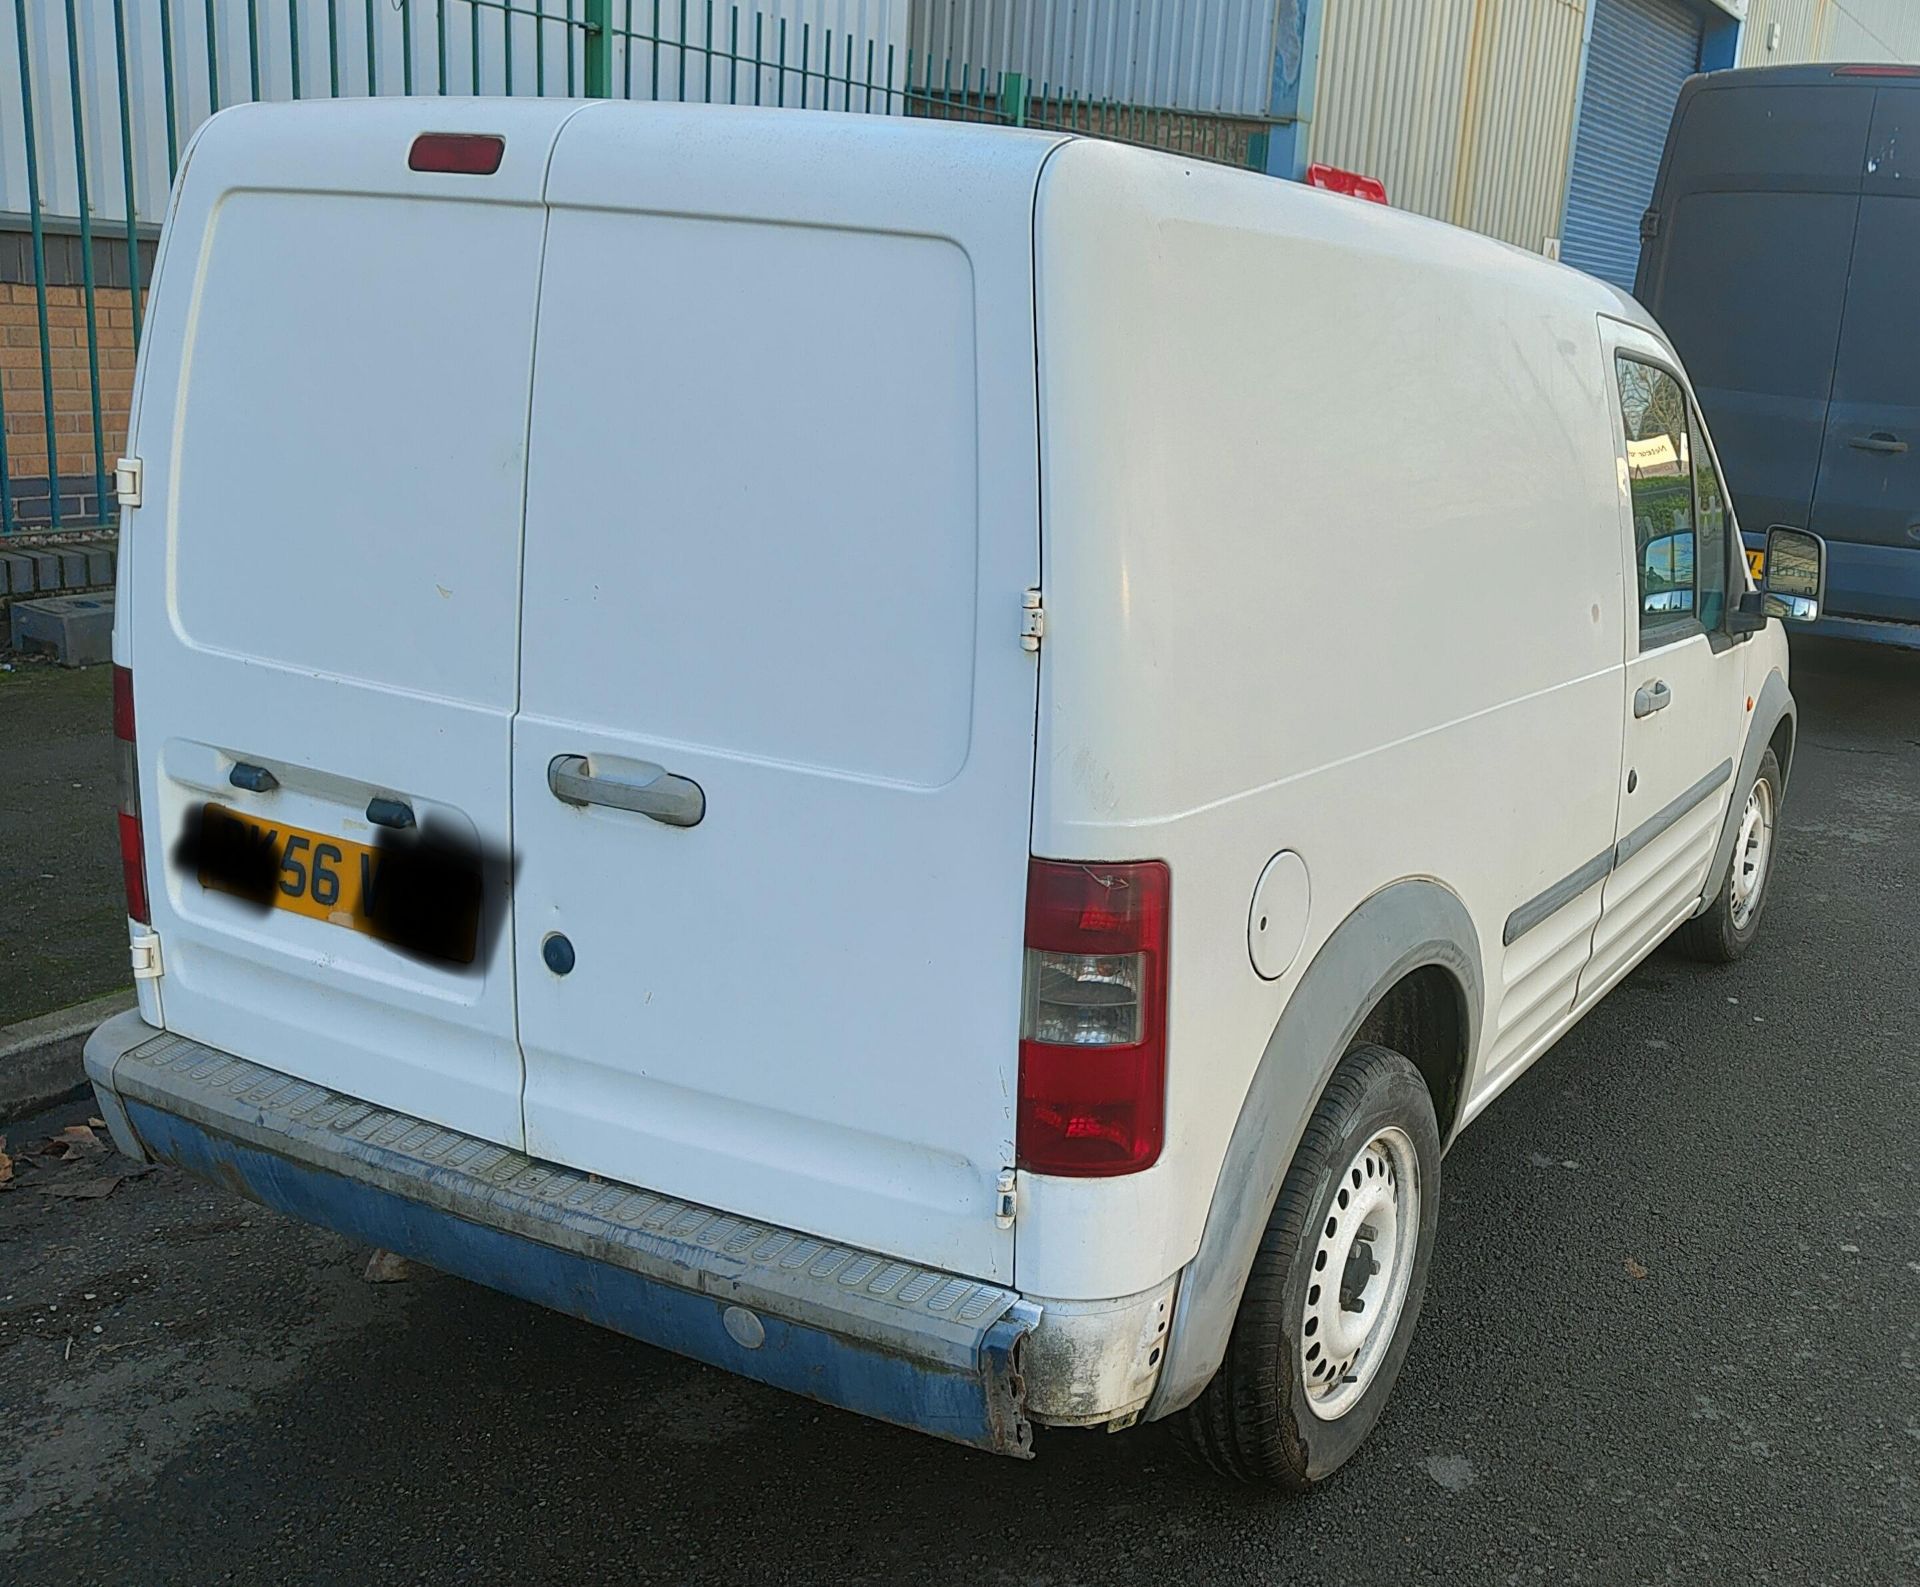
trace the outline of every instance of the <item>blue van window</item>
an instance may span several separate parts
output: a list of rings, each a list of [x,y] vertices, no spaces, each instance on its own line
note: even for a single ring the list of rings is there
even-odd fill
[[[1671,640],[1695,624],[1697,545],[1687,397],[1672,376],[1657,367],[1620,355],[1616,361],[1625,431],[1639,591],[1639,626],[1643,649]]]

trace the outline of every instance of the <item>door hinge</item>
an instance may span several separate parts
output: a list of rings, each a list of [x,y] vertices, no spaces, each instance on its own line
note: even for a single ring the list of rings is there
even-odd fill
[[[155,933],[148,933],[131,938],[130,949],[133,977],[137,980],[161,978],[163,972],[163,966],[160,937]]]
[[[1017,1173],[1013,1167],[1001,1169],[998,1177],[995,1207],[995,1225],[1001,1229],[1011,1228],[1015,1222],[1017,1207]]]
[[[114,472],[115,491],[119,507],[136,508],[141,505],[143,467],[141,459],[134,457],[122,457],[116,461]]]
[[[1020,632],[1022,648],[1030,652],[1038,650],[1045,633],[1045,616],[1042,593],[1038,588],[1029,588],[1024,592],[1022,608],[1022,620]]]
[[[1661,224],[1661,212],[1656,208],[1649,208],[1644,212],[1639,225],[1639,236],[1642,241],[1656,240],[1659,235]]]

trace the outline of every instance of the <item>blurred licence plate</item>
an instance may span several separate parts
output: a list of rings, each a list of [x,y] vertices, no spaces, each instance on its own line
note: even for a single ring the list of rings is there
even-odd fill
[[[210,858],[219,853],[232,853],[241,847],[271,846],[273,885],[264,898],[273,907],[369,934],[378,934],[362,902],[372,891],[380,860],[373,847],[282,823],[264,823],[210,803],[204,807],[204,842],[199,877],[204,886],[245,896],[248,890]]]
[[[1745,553],[1750,574],[1757,585],[1764,577],[1765,553],[1764,549],[1746,549]]]

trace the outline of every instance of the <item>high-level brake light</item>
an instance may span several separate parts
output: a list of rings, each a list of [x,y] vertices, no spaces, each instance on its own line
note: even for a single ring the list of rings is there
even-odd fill
[[[504,155],[505,139],[499,135],[463,133],[423,133],[416,137],[410,149],[408,164],[412,171],[475,175],[491,175],[498,171]]]

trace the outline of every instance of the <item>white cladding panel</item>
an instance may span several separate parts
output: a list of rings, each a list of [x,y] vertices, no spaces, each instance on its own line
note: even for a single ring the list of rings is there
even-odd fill
[[[1907,0],[1833,0],[1825,15],[1825,33],[1817,38],[1818,59],[1837,61],[1920,62],[1920,7]]]
[[[1326,0],[1310,158],[1383,179],[1393,206],[1460,224],[1538,252],[1557,228],[1579,68],[1584,9],[1578,0],[1432,0],[1431,4],[1405,5],[1396,0]]]
[[[1064,0],[924,0],[914,8],[911,38],[917,81],[930,52],[936,82],[944,60],[954,62],[956,80],[962,62],[996,81],[999,71],[1023,72],[1032,91],[1143,105],[1263,117],[1268,107],[1273,59],[1275,12],[1274,0],[1193,0],[1177,5],[1160,0],[1114,0],[1111,4],[1087,5]]]

